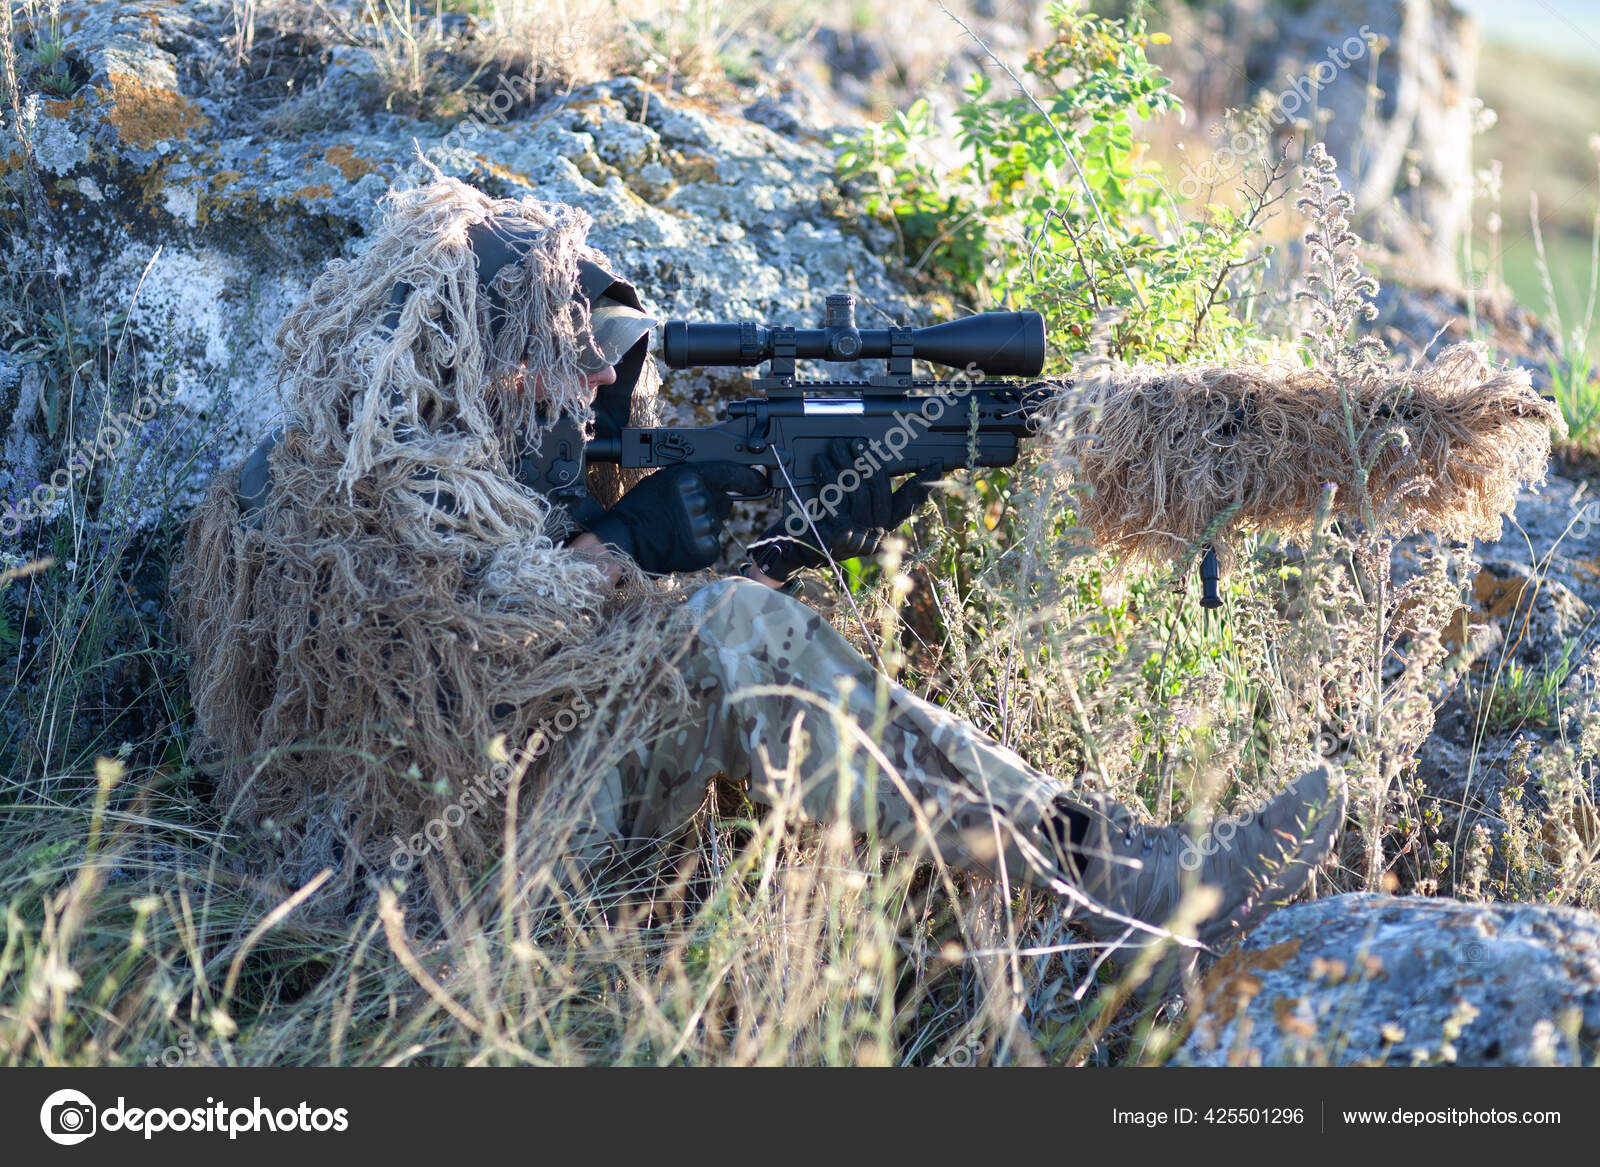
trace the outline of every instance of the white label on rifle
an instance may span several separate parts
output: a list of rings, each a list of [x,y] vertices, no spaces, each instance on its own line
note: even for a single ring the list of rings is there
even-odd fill
[[[804,415],[809,416],[825,416],[858,415],[863,414],[863,401],[859,398],[810,398],[804,402]]]

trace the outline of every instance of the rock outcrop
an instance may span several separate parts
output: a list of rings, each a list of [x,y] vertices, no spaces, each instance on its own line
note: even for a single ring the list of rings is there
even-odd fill
[[[1468,226],[1473,191],[1472,142],[1482,111],[1476,100],[1477,34],[1474,21],[1448,0],[1412,0],[1399,4],[1370,0],[1320,0],[1316,3],[1286,3],[1281,0],[1229,0],[1190,14],[1175,8],[1170,68],[1182,81],[1203,124],[1216,123],[1218,148],[1226,150],[1239,132],[1256,142],[1246,149],[1273,149],[1295,136],[1295,121],[1312,125],[1340,166],[1342,182],[1356,196],[1356,229],[1367,239],[1390,248],[1396,265],[1413,281],[1454,286],[1458,281],[1459,239]],[[1263,116],[1224,118],[1225,111],[1254,109]]]
[[[1284,909],[1273,915],[1237,950],[1221,959],[1205,979],[1203,1007],[1177,1061],[1191,1065],[1283,1065],[1322,1064],[1593,1065],[1600,1056],[1600,917],[1575,909],[1351,894]]]
[[[772,108],[730,109],[662,93],[626,77],[545,98],[519,76],[481,77],[462,116],[446,123],[360,105],[356,95],[381,83],[372,49],[345,44],[300,45],[295,105],[258,105],[250,82],[261,70],[229,49],[233,4],[117,3],[64,4],[60,31],[73,91],[27,95],[20,120],[8,115],[0,132],[0,164],[13,180],[11,216],[30,223],[31,244],[52,258],[54,290],[82,317],[128,309],[128,339],[147,351],[169,353],[177,404],[220,432],[224,458],[251,443],[277,409],[272,370],[277,326],[327,259],[358,253],[380,196],[393,185],[426,181],[429,164],[501,196],[560,200],[584,206],[596,219],[591,237],[636,284],[648,309],[659,317],[752,318],[815,325],[827,292],[856,291],[864,323],[913,312],[906,290],[886,265],[890,233],[842,212],[827,144],[792,125],[793,137],[772,130]],[[0,489],[25,488],[57,467],[46,368],[36,363],[0,370],[0,412],[9,422],[0,462]],[[669,416],[704,419],[719,390],[704,374],[685,374],[666,384]],[[33,261],[15,244],[9,259],[14,270]]]

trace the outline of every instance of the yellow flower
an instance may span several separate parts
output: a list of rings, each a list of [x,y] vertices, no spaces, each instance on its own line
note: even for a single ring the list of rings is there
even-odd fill
[[[1150,34],[1149,38],[1150,44],[1162,45],[1171,43],[1171,36],[1165,33],[1158,32]]]

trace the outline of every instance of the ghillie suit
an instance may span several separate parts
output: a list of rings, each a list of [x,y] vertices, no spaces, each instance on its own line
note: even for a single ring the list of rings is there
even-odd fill
[[[449,809],[450,845],[469,862],[496,851],[504,830],[502,800],[482,797],[461,815],[459,797],[491,771],[490,743],[502,734],[511,753],[547,738],[560,719],[624,702],[640,724],[684,697],[670,651],[681,638],[669,592],[628,563],[615,589],[596,561],[562,546],[569,527],[562,511],[514,478],[519,459],[559,417],[588,420],[590,396],[576,362],[588,317],[574,290],[579,261],[602,262],[584,242],[590,218],[573,207],[494,199],[452,179],[388,197],[370,248],[356,260],[331,262],[278,333],[289,425],[270,455],[271,494],[249,523],[240,522],[239,467],[218,476],[192,520],[174,583],[181,639],[193,659],[191,683],[200,756],[216,773],[219,803],[235,820],[272,825],[280,879],[292,886],[331,866],[337,888],[350,889],[362,868],[381,872],[400,838]],[[467,232],[491,214],[533,237],[525,261],[501,267],[485,295]],[[522,367],[542,377],[546,405],[536,408],[533,393],[504,391]],[[649,422],[653,383],[640,385],[633,422]],[[594,482],[602,502],[613,502],[621,481]]]
[[[667,469],[604,511],[565,511],[519,480],[530,446],[561,445],[562,421],[588,418],[585,352],[621,368],[601,342],[611,306],[574,312],[575,274],[596,257],[581,242],[589,220],[574,209],[497,201],[443,179],[390,200],[371,247],[358,261],[333,263],[280,331],[290,423],[241,468],[266,479],[242,490],[240,468],[219,476],[195,517],[175,583],[202,760],[213,767],[229,818],[269,826],[279,879],[296,886],[328,867],[344,894],[423,855],[431,887],[457,857],[474,866],[505,849],[504,887],[515,886],[531,839],[542,844],[529,885],[585,872],[637,838],[656,839],[685,825],[717,772],[748,783],[752,800],[875,831],[892,845],[940,853],[967,870],[1004,870],[1100,915],[1085,925],[1107,938],[1157,936],[1182,893],[1184,827],[1147,827],[1107,798],[1074,799],[1064,785],[954,716],[887,680],[798,599],[745,579],[701,587],[682,603],[625,557],[616,588],[598,560],[564,545],[575,526],[604,530],[622,512],[647,524],[666,514],[655,488],[685,482]],[[1322,764],[1289,783],[1242,832],[1234,846],[1207,849],[1199,875],[1221,891],[1191,934],[1213,945],[1299,888],[1330,849],[1346,803],[1342,776]],[[534,776],[540,797],[482,797],[494,739],[528,752],[554,734],[562,738]],[[491,276],[479,225],[491,215],[515,220],[524,256]],[[350,895],[321,895],[321,910],[346,911]],[[606,425],[617,425],[617,400],[598,398]],[[508,808],[538,802],[535,812],[508,824]],[[546,393],[538,409],[523,369]],[[876,741],[860,727],[883,716]]]
[[[1078,519],[1103,549],[1120,553],[1122,571],[1139,564],[1166,564],[1208,540],[1227,564],[1235,532],[1247,528],[1273,530],[1294,541],[1309,538],[1331,483],[1331,517],[1397,537],[1425,529],[1449,540],[1496,539],[1522,485],[1542,480],[1548,464],[1551,427],[1566,431],[1558,405],[1534,393],[1526,370],[1493,371],[1476,345],[1454,345],[1426,367],[1395,376],[1372,364],[1343,377],[1286,362],[1263,365],[1151,367],[1101,366],[1062,399],[1057,420],[1076,429],[1073,472],[1084,488]]]

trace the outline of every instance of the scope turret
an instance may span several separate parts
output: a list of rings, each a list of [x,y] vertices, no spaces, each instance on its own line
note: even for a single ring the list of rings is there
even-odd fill
[[[703,323],[674,320],[665,323],[663,338],[664,359],[674,369],[709,366],[753,366],[775,358],[814,359],[841,362],[880,358],[917,358],[958,369],[974,366],[985,375],[1035,377],[1043,370],[1046,332],[1041,314],[1033,311],[983,313],[926,327],[901,329],[856,329],[853,296],[830,295],[824,328],[808,329],[758,324],[752,321]]]

